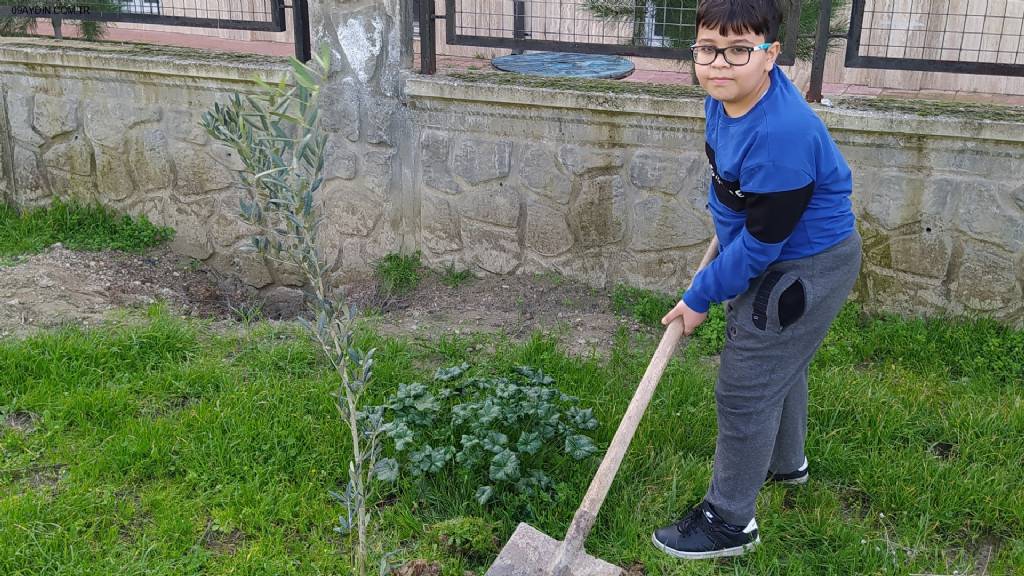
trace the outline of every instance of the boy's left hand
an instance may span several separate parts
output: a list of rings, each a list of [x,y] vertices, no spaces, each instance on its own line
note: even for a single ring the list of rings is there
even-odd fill
[[[691,335],[707,317],[707,312],[702,313],[696,312],[689,308],[684,301],[680,300],[677,305],[664,316],[661,321],[663,325],[667,326],[669,324],[679,316],[683,316],[684,334],[687,336]]]

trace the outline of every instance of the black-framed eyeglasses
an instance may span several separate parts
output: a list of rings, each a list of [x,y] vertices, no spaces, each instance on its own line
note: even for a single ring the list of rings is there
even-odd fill
[[[749,62],[752,52],[756,51],[765,50],[771,47],[772,43],[763,43],[753,47],[741,46],[732,46],[724,48],[718,48],[711,45],[695,44],[690,47],[693,55],[693,60],[696,65],[711,65],[721,53],[726,63],[735,66],[741,66],[745,65]]]

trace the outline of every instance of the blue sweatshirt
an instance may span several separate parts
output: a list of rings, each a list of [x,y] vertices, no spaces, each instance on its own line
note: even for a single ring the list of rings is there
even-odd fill
[[[771,87],[749,112],[738,118],[727,117],[722,103],[709,97],[705,101],[706,127],[706,151],[711,167],[708,204],[720,244],[720,253],[696,278],[692,285],[681,298],[693,311],[706,312],[711,303],[731,299],[747,290],[752,280],[761,274],[774,262],[807,257],[824,251],[848,237],[855,225],[850,196],[852,189],[851,171],[823,123],[781,69],[776,66],[770,71]]]

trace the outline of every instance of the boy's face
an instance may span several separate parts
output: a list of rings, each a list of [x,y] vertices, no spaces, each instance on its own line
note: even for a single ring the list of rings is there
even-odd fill
[[[744,113],[755,104],[761,95],[761,91],[768,81],[767,77],[773,66],[780,49],[779,43],[775,42],[766,50],[757,50],[750,53],[749,61],[743,65],[733,65],[726,61],[725,54],[717,53],[714,61],[707,65],[696,64],[695,69],[700,84],[711,97],[724,103],[728,112],[730,107],[741,109],[739,113]],[[740,47],[752,48],[765,42],[764,35],[752,33],[721,35],[717,28],[713,29],[702,27],[698,29],[696,46],[712,46],[717,48]],[[730,54],[730,60],[741,62],[746,57],[738,58]],[[748,103],[749,107],[743,109]]]

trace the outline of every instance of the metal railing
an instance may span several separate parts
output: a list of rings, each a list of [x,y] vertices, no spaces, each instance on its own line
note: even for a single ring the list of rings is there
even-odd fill
[[[310,60],[310,47],[307,0],[293,0],[289,6],[282,0],[23,0],[4,0],[0,6],[0,17],[56,18],[63,20],[140,23],[179,26],[277,32],[286,31],[285,8],[292,8],[296,57],[304,62]]]
[[[1024,0],[854,0],[845,65],[852,67],[910,70],[1013,76],[1024,76]]]
[[[689,48],[696,36],[695,21],[697,0],[445,0],[445,16],[422,15],[446,20],[446,44],[527,50],[560,51],[689,60],[691,56]],[[781,64],[790,64],[794,61],[800,2],[792,2],[787,9],[786,21],[793,24],[792,30],[784,30]],[[421,9],[432,10],[431,0],[420,0]]]

